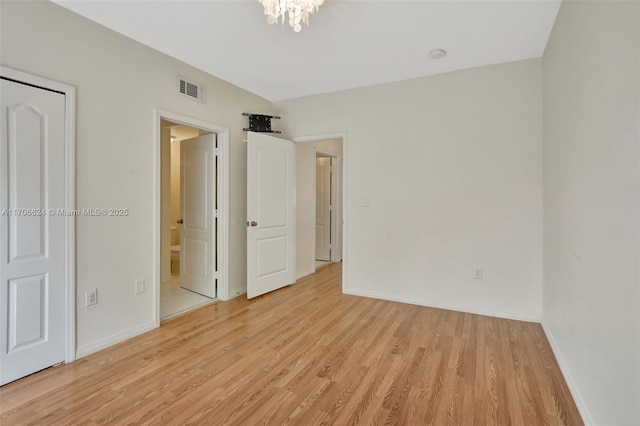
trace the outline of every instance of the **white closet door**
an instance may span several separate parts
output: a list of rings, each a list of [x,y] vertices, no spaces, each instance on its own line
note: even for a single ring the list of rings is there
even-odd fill
[[[0,83],[1,122],[0,151],[0,325],[0,385],[12,381],[65,360],[65,216],[56,210],[65,208],[65,95],[2,79]]]

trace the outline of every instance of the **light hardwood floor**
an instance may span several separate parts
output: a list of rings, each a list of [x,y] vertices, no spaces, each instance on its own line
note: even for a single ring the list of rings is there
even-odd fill
[[[36,424],[59,425],[75,424],[234,425],[275,424],[361,424],[436,425],[525,424],[536,425],[583,424],[540,325],[351,296],[341,294],[341,265],[337,262],[298,282],[298,284],[249,301],[244,297],[213,304],[168,321],[158,329],[72,363],[46,370],[0,388],[0,425]]]

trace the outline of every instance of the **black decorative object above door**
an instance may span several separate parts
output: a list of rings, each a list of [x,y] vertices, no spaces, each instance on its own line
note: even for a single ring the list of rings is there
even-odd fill
[[[242,130],[249,131],[261,133],[274,133],[279,134],[282,132],[278,130],[272,130],[271,125],[271,119],[280,119],[280,116],[274,116],[258,114],[248,113],[243,113],[243,116],[249,116],[249,127]]]

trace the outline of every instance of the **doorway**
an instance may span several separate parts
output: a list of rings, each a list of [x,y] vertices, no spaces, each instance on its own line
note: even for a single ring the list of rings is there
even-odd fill
[[[336,194],[334,170],[337,166],[337,158],[316,150],[315,197],[315,266],[316,270],[331,263],[332,261],[332,253],[336,238],[333,231],[337,222],[335,216]]]
[[[161,218],[161,258],[160,319],[165,320],[210,303],[215,300],[217,296],[215,242],[216,237],[215,212],[206,203],[210,200],[213,209],[217,208],[215,185],[217,178],[217,168],[215,164],[215,153],[217,142],[216,134],[208,131],[166,120],[161,120],[161,167],[162,171]],[[215,184],[207,185],[208,181]]]
[[[296,203],[296,255],[297,279],[315,273],[317,269],[334,262],[345,261],[345,214],[344,191],[345,185],[344,174],[346,133],[331,134],[293,138],[296,143],[296,178],[297,182]],[[343,267],[343,289],[345,288],[346,267]]]
[[[163,111],[156,110],[157,141],[156,160],[156,207],[155,216],[157,227],[155,243],[156,255],[156,273],[154,277],[155,304],[154,319],[156,327],[165,320],[219,300],[228,300],[228,284],[227,280],[228,256],[228,129],[217,125]]]

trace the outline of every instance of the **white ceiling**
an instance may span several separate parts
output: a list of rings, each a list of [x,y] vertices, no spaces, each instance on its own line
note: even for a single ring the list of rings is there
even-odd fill
[[[402,80],[468,68],[541,57],[560,6],[560,0],[513,0],[491,1],[478,0],[384,1],[326,1],[319,11],[310,17],[310,25],[297,34],[287,25],[268,25],[258,0],[202,1],[127,1],[105,0],[81,1],[53,0],[62,6],[142,43],[272,101],[292,98]],[[427,53],[436,48],[445,49],[449,54],[441,60],[432,60]]]

